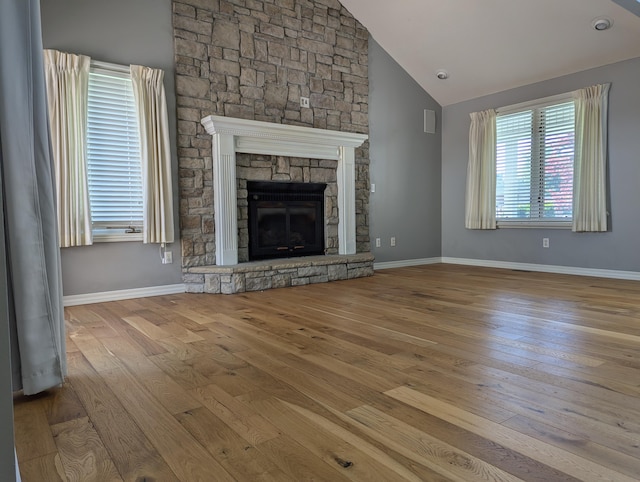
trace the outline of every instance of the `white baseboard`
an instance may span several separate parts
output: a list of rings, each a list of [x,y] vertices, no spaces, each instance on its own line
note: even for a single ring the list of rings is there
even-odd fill
[[[437,257],[433,258],[426,258],[405,260],[395,261],[386,262],[374,263],[374,269],[377,270],[395,268],[415,266],[433,264],[441,263],[443,258]]]
[[[166,285],[133,289],[121,290],[74,295],[63,296],[63,302],[64,306],[71,306],[95,303],[146,297],[182,293],[186,292],[184,284],[175,284],[173,285]]]
[[[640,281],[640,272],[619,270],[613,270],[524,263],[447,257],[426,258],[374,263],[374,269],[379,270],[441,263],[529,271],[576,275],[583,276]],[[63,296],[63,306],[71,306],[136,298],[184,293],[185,289],[184,284],[176,284],[141,288]]]
[[[598,269],[551,265],[545,265],[525,263],[496,261],[460,258],[442,257],[442,263],[499,268],[517,270],[565,274],[606,278],[640,281],[640,272],[619,270]]]

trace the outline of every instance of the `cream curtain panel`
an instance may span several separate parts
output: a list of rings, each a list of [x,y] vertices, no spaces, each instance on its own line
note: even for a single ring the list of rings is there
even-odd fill
[[[607,128],[608,95],[610,84],[600,84],[581,89],[573,92],[576,112],[575,133],[576,137],[575,146],[574,177],[573,208],[573,222],[572,231],[577,232],[598,232],[607,231],[606,184]]]
[[[88,85],[90,58],[86,56],[70,54],[47,49],[44,54],[46,91],[57,192],[57,208],[59,243],[61,247],[92,245],[92,235],[89,196],[87,181],[86,142]]]
[[[465,225],[466,229],[496,229],[495,199],[496,195],[496,111],[491,109],[486,111],[471,113],[471,122],[469,138],[469,157],[467,173]]]
[[[136,65],[131,65],[131,75],[140,131],[143,182],[144,210],[143,243],[172,243],[174,239],[173,204],[169,131],[165,92],[163,83],[164,71]]]

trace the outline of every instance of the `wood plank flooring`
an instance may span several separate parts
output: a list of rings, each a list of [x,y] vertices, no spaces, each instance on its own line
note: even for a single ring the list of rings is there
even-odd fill
[[[235,295],[182,294],[66,308],[69,374],[65,386],[35,397],[14,397],[17,453],[24,481],[340,481],[640,481],[640,282],[446,265],[434,265],[379,271],[371,278]]]

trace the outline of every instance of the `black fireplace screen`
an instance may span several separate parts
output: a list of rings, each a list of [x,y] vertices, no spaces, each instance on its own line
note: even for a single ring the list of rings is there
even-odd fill
[[[324,254],[324,199],[325,183],[301,183],[295,182],[247,181],[249,213],[249,259],[254,260]]]

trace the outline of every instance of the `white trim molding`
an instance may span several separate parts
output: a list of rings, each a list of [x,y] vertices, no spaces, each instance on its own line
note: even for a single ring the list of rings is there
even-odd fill
[[[436,264],[440,263],[494,268],[551,273],[640,281],[640,272],[629,271],[586,268],[551,265],[544,265],[525,263],[446,257],[434,257],[430,258],[413,259],[375,263],[373,269],[378,270]],[[73,295],[63,296],[63,306],[71,306],[146,297],[186,293],[185,284],[175,284],[159,286]]]
[[[314,128],[264,122],[219,116],[207,116],[200,121],[207,132],[212,135],[213,177],[215,222],[216,264],[220,266],[238,264],[236,173],[235,166],[237,152],[244,153],[338,160],[338,209],[339,217],[338,232],[339,244],[338,249],[340,255],[355,254],[356,250],[355,178],[355,148],[361,145],[368,139],[368,135]]]
[[[382,270],[386,269],[407,267],[425,265],[435,264],[442,263],[442,258],[438,257],[431,258],[414,259],[394,261],[374,263],[374,270]]]
[[[605,278],[640,281],[640,272],[631,271],[602,269],[552,265],[543,265],[537,264],[474,259],[443,257],[441,263],[497,268],[517,270],[541,272]]]
[[[440,263],[494,268],[527,271],[541,272],[582,276],[640,281],[640,272],[619,270],[614,270],[553,265],[542,265],[538,264],[475,259],[447,257],[434,257],[432,258],[412,259],[395,261],[374,263],[374,269],[378,270],[434,264]]]
[[[172,285],[167,285],[112,291],[63,296],[63,306],[72,306],[112,301],[116,301],[136,298],[185,293],[185,284],[174,284]]]

